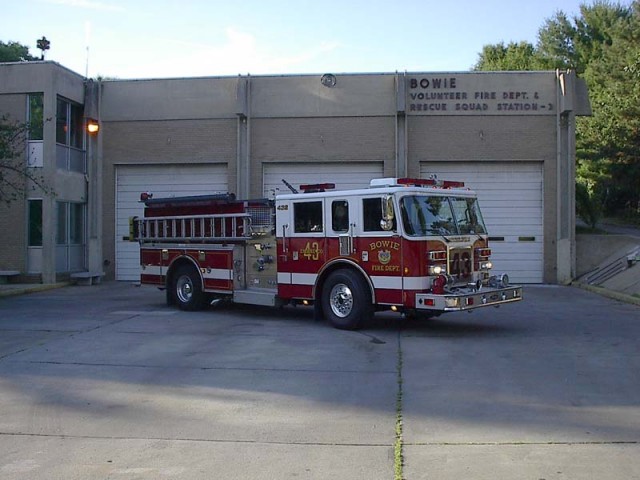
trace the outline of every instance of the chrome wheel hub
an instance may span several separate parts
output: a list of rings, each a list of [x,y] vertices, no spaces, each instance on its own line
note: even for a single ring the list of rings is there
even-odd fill
[[[193,285],[190,278],[186,275],[179,278],[176,284],[176,293],[179,300],[183,303],[188,303],[193,295]]]
[[[332,312],[338,317],[343,318],[349,315],[353,308],[353,296],[352,292],[348,286],[344,284],[336,284],[331,290],[329,298],[329,301]]]

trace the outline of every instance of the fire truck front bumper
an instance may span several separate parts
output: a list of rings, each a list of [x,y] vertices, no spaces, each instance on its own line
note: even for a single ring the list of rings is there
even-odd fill
[[[468,288],[459,289],[452,293],[438,294],[420,293],[416,294],[416,309],[445,312],[471,310],[477,308],[488,306],[497,306],[522,300],[523,294],[522,286],[511,286],[502,288],[483,288],[479,290]]]

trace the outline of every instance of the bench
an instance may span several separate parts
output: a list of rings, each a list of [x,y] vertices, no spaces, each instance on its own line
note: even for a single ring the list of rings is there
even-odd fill
[[[15,270],[0,270],[0,284],[5,284],[9,283],[9,279],[13,277],[17,276],[21,273],[20,272]]]
[[[89,286],[100,283],[102,277],[106,274],[103,272],[90,272],[77,272],[70,275],[71,279],[75,281],[77,285]]]

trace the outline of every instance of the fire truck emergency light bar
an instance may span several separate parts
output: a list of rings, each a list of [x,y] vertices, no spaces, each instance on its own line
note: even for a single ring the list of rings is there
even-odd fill
[[[326,190],[330,190],[335,189],[335,183],[322,183],[320,184],[304,184],[299,186],[300,190],[301,190],[305,193],[314,193],[323,192]]]
[[[383,178],[379,179],[373,179],[370,183],[370,187],[381,187],[404,186],[414,186],[448,188],[462,188],[465,186],[464,182],[443,180],[431,179],[401,178]]]

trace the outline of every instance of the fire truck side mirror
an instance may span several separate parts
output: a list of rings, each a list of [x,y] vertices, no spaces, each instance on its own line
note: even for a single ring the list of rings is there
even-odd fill
[[[393,201],[393,195],[388,195],[382,199],[382,218],[380,222],[381,228],[386,231],[390,231],[393,227],[394,212]]]

